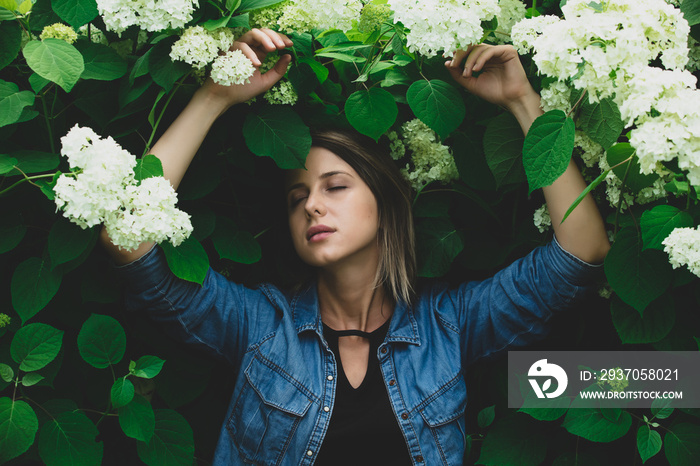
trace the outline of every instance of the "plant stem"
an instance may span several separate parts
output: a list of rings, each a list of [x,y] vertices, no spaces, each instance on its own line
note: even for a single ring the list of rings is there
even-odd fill
[[[46,93],[41,96],[42,105],[44,112],[44,117],[46,124],[48,132],[49,142],[50,149],[52,153],[56,153],[53,135],[52,125],[50,119],[51,119],[48,114],[48,109],[46,103]]]
[[[55,176],[55,173],[40,175],[35,175],[30,177],[25,174],[17,167],[14,167],[21,172],[24,177],[16,182],[10,186],[1,191],[0,192],[0,197],[1,197],[18,185],[25,182],[29,182],[34,185],[37,186],[35,182],[34,184],[31,180],[43,178],[49,178]]]
[[[584,90],[582,94],[579,98],[577,102],[573,105],[571,110],[566,114],[567,118],[571,115],[578,106],[587,92],[587,90]]]

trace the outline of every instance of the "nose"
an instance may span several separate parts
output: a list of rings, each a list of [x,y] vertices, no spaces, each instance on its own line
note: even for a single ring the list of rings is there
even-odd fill
[[[305,211],[308,217],[319,216],[324,216],[326,212],[326,208],[320,193],[315,191],[309,193],[304,205]]]

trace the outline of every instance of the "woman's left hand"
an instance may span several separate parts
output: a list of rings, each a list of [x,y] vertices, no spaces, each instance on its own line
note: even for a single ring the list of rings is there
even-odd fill
[[[447,61],[445,65],[455,80],[470,92],[490,102],[501,106],[513,111],[513,107],[537,95],[528,80],[515,49],[509,45],[495,46],[484,44],[474,46],[470,46],[466,51],[459,50],[455,53],[453,58]],[[475,77],[474,72],[481,72]]]

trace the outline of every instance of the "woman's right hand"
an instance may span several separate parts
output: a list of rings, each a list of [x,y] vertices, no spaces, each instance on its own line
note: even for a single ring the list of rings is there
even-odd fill
[[[292,41],[285,35],[266,28],[254,29],[247,32],[232,44],[231,50],[239,50],[252,62],[256,69],[248,83],[237,85],[225,86],[214,83],[209,77],[203,86],[202,90],[221,102],[225,108],[247,101],[269,89],[284,76],[292,57],[288,54],[282,55],[273,68],[264,73],[259,72],[259,67],[265,59],[268,53],[284,49],[293,45]]]

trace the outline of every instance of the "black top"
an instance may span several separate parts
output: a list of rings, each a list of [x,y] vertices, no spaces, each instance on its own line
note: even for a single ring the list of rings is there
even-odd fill
[[[338,380],[335,401],[329,427],[315,463],[317,465],[350,466],[394,465],[399,466],[412,464],[404,437],[394,414],[382,376],[377,356],[378,347],[384,341],[389,325],[388,319],[381,327],[370,333],[355,330],[339,331],[334,330],[324,324],[324,335],[335,356],[338,367]],[[360,336],[368,339],[370,344],[369,359],[366,375],[359,387],[353,388],[343,370],[338,348],[338,338],[350,335]]]

